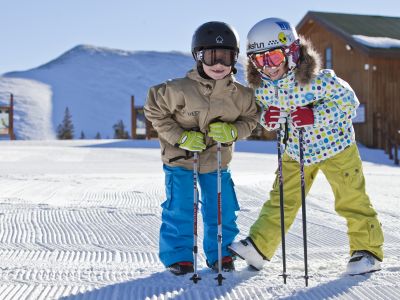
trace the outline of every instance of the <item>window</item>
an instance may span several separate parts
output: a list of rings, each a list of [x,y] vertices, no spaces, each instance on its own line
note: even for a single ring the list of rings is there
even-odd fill
[[[331,47],[327,47],[325,50],[325,68],[330,69],[334,68],[333,67],[332,60],[332,49]]]

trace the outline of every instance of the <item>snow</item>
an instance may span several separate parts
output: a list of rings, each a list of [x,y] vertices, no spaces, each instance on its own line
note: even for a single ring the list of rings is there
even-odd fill
[[[46,107],[46,111],[35,116],[49,117],[52,130],[51,135],[55,137],[55,130],[62,121],[66,106],[70,110],[75,131],[75,138],[79,138],[82,130],[87,138],[95,138],[96,134],[100,133],[102,138],[113,138],[113,126],[122,119],[127,129],[131,126],[131,96],[135,95],[135,103],[137,107],[143,106],[149,88],[173,78],[184,77],[189,70],[194,67],[195,63],[190,53],[145,51],[129,51],[84,45],[78,45],[55,59],[39,67],[26,71],[5,73],[0,79],[2,81],[6,78],[16,78],[33,80],[41,83],[52,92],[48,94],[51,106]],[[29,98],[36,102],[42,101],[35,90],[25,86],[28,81],[14,81],[19,84],[6,89],[0,84],[0,94],[13,92],[17,98],[24,97]],[[38,124],[31,124],[27,126],[21,124],[16,130],[17,139],[42,139],[33,131],[41,131]],[[238,63],[238,80],[244,82],[243,64]],[[16,109],[23,110],[19,102],[15,102]],[[19,94],[22,89],[26,92],[23,96]],[[52,108],[49,116],[47,108]]]
[[[189,280],[190,276],[177,277],[166,271],[158,259],[158,239],[161,209],[160,205],[164,198],[164,179],[157,140],[143,141],[99,140],[49,141],[0,141],[0,299],[145,299],[394,299],[398,299],[400,267],[399,245],[400,241],[400,168],[394,165],[381,150],[373,150],[360,146],[368,193],[383,225],[385,236],[385,257],[381,271],[367,275],[350,277],[343,274],[348,258],[348,246],[345,221],[334,212],[333,196],[325,177],[320,173],[307,198],[308,259],[310,280],[308,288],[304,287],[301,212],[287,235],[287,270],[290,275],[285,286],[280,275],[282,271],[280,250],[261,272],[250,271],[242,260],[236,260],[237,271],[225,274],[222,286],[217,286],[216,275],[206,267],[204,254],[200,246],[199,264],[201,281],[195,284]],[[245,237],[251,225],[255,220],[273,182],[277,164],[275,142],[239,141],[236,146],[231,168],[241,209],[238,216],[238,224],[241,232],[237,239]],[[199,246],[203,234],[200,217]]]
[[[353,35],[353,39],[362,44],[369,47],[378,48],[400,48],[400,40],[387,37],[373,37],[361,35]]]
[[[51,87],[45,84],[33,80],[14,78],[8,78],[0,77],[0,105],[9,106],[10,93],[14,94],[14,130],[16,133],[18,139],[36,139],[40,140],[53,139],[55,138],[53,127],[51,123],[52,101],[52,94]]]

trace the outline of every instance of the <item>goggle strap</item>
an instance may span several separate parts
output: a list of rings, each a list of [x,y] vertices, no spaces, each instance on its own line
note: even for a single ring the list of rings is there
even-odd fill
[[[201,51],[197,51],[195,54],[197,62],[198,61],[202,61],[203,57],[203,52]]]

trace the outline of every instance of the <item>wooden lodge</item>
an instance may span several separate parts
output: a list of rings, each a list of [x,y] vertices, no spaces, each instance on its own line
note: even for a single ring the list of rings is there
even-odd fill
[[[312,41],[314,46],[323,58],[324,67],[334,69],[337,75],[347,81],[355,91],[361,104],[354,125],[356,132],[356,137],[358,141],[369,147],[385,148],[387,142],[399,141],[400,119],[400,18],[392,17],[346,14],[317,12],[308,12],[296,27],[299,34]]]

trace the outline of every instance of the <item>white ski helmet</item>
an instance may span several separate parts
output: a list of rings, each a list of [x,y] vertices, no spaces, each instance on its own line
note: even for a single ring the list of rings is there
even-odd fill
[[[247,55],[263,52],[276,48],[283,48],[288,59],[289,68],[292,69],[296,66],[300,54],[299,43],[299,38],[295,29],[288,21],[278,18],[267,18],[256,23],[250,30],[247,36]]]

